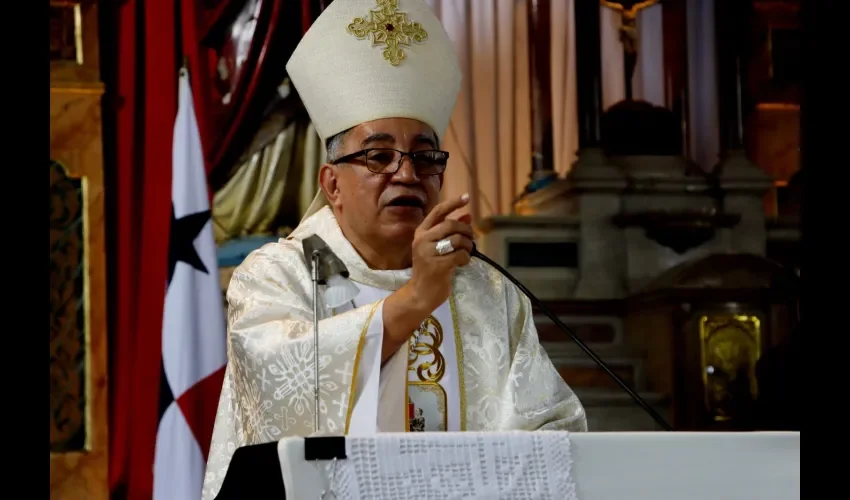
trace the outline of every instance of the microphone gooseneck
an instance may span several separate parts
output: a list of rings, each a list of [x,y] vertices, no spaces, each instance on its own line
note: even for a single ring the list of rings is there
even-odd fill
[[[318,323],[319,319],[318,302],[318,285],[322,279],[320,275],[320,267],[321,255],[319,250],[313,250],[310,254],[312,281],[313,309],[314,349],[314,433],[318,433],[320,429],[319,415],[320,405],[320,390],[319,385],[320,381],[319,370],[319,330]]]
[[[666,431],[673,431],[672,427],[642,398],[635,392],[589,347],[530,291],[524,285],[501,266],[483,254],[474,245],[471,255],[485,262],[505,276],[527,296],[531,302],[547,315],[551,321],[563,331],[601,368],[640,406]]]

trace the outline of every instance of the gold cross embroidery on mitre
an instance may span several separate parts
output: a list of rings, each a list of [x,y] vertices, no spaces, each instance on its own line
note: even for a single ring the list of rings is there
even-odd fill
[[[419,43],[423,42],[427,36],[426,32],[418,22],[409,22],[406,13],[398,11],[398,0],[376,0],[379,9],[369,10],[369,20],[359,17],[354,19],[347,27],[348,32],[362,40],[371,34],[372,46],[385,46],[382,57],[395,67],[407,56],[400,46],[410,46],[411,41]]]

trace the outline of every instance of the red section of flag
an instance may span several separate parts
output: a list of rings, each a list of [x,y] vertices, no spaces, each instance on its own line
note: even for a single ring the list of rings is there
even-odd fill
[[[202,451],[204,459],[207,459],[217,411],[217,406],[226,368],[223,366],[218,370],[214,372],[190,388],[177,399],[177,403]]]

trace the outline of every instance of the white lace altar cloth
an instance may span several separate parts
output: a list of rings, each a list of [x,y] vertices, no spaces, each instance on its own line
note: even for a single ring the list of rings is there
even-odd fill
[[[304,438],[285,439],[280,442],[279,451],[287,500],[324,499],[349,500],[373,499],[388,500],[438,500],[461,499],[520,500],[577,500],[573,478],[569,433],[564,431],[527,432],[389,433],[366,437],[346,437],[347,459],[332,461],[304,461]]]

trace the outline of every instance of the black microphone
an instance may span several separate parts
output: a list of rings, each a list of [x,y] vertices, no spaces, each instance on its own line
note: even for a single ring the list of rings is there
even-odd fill
[[[530,300],[534,304],[548,316],[552,322],[558,326],[564,332],[599,366],[640,406],[654,419],[657,424],[667,431],[673,431],[672,427],[644,400],[635,392],[589,347],[569,328],[561,321],[527,288],[506,270],[478,250],[474,242],[471,255],[485,262],[494,268],[507,278],[523,292]]]

